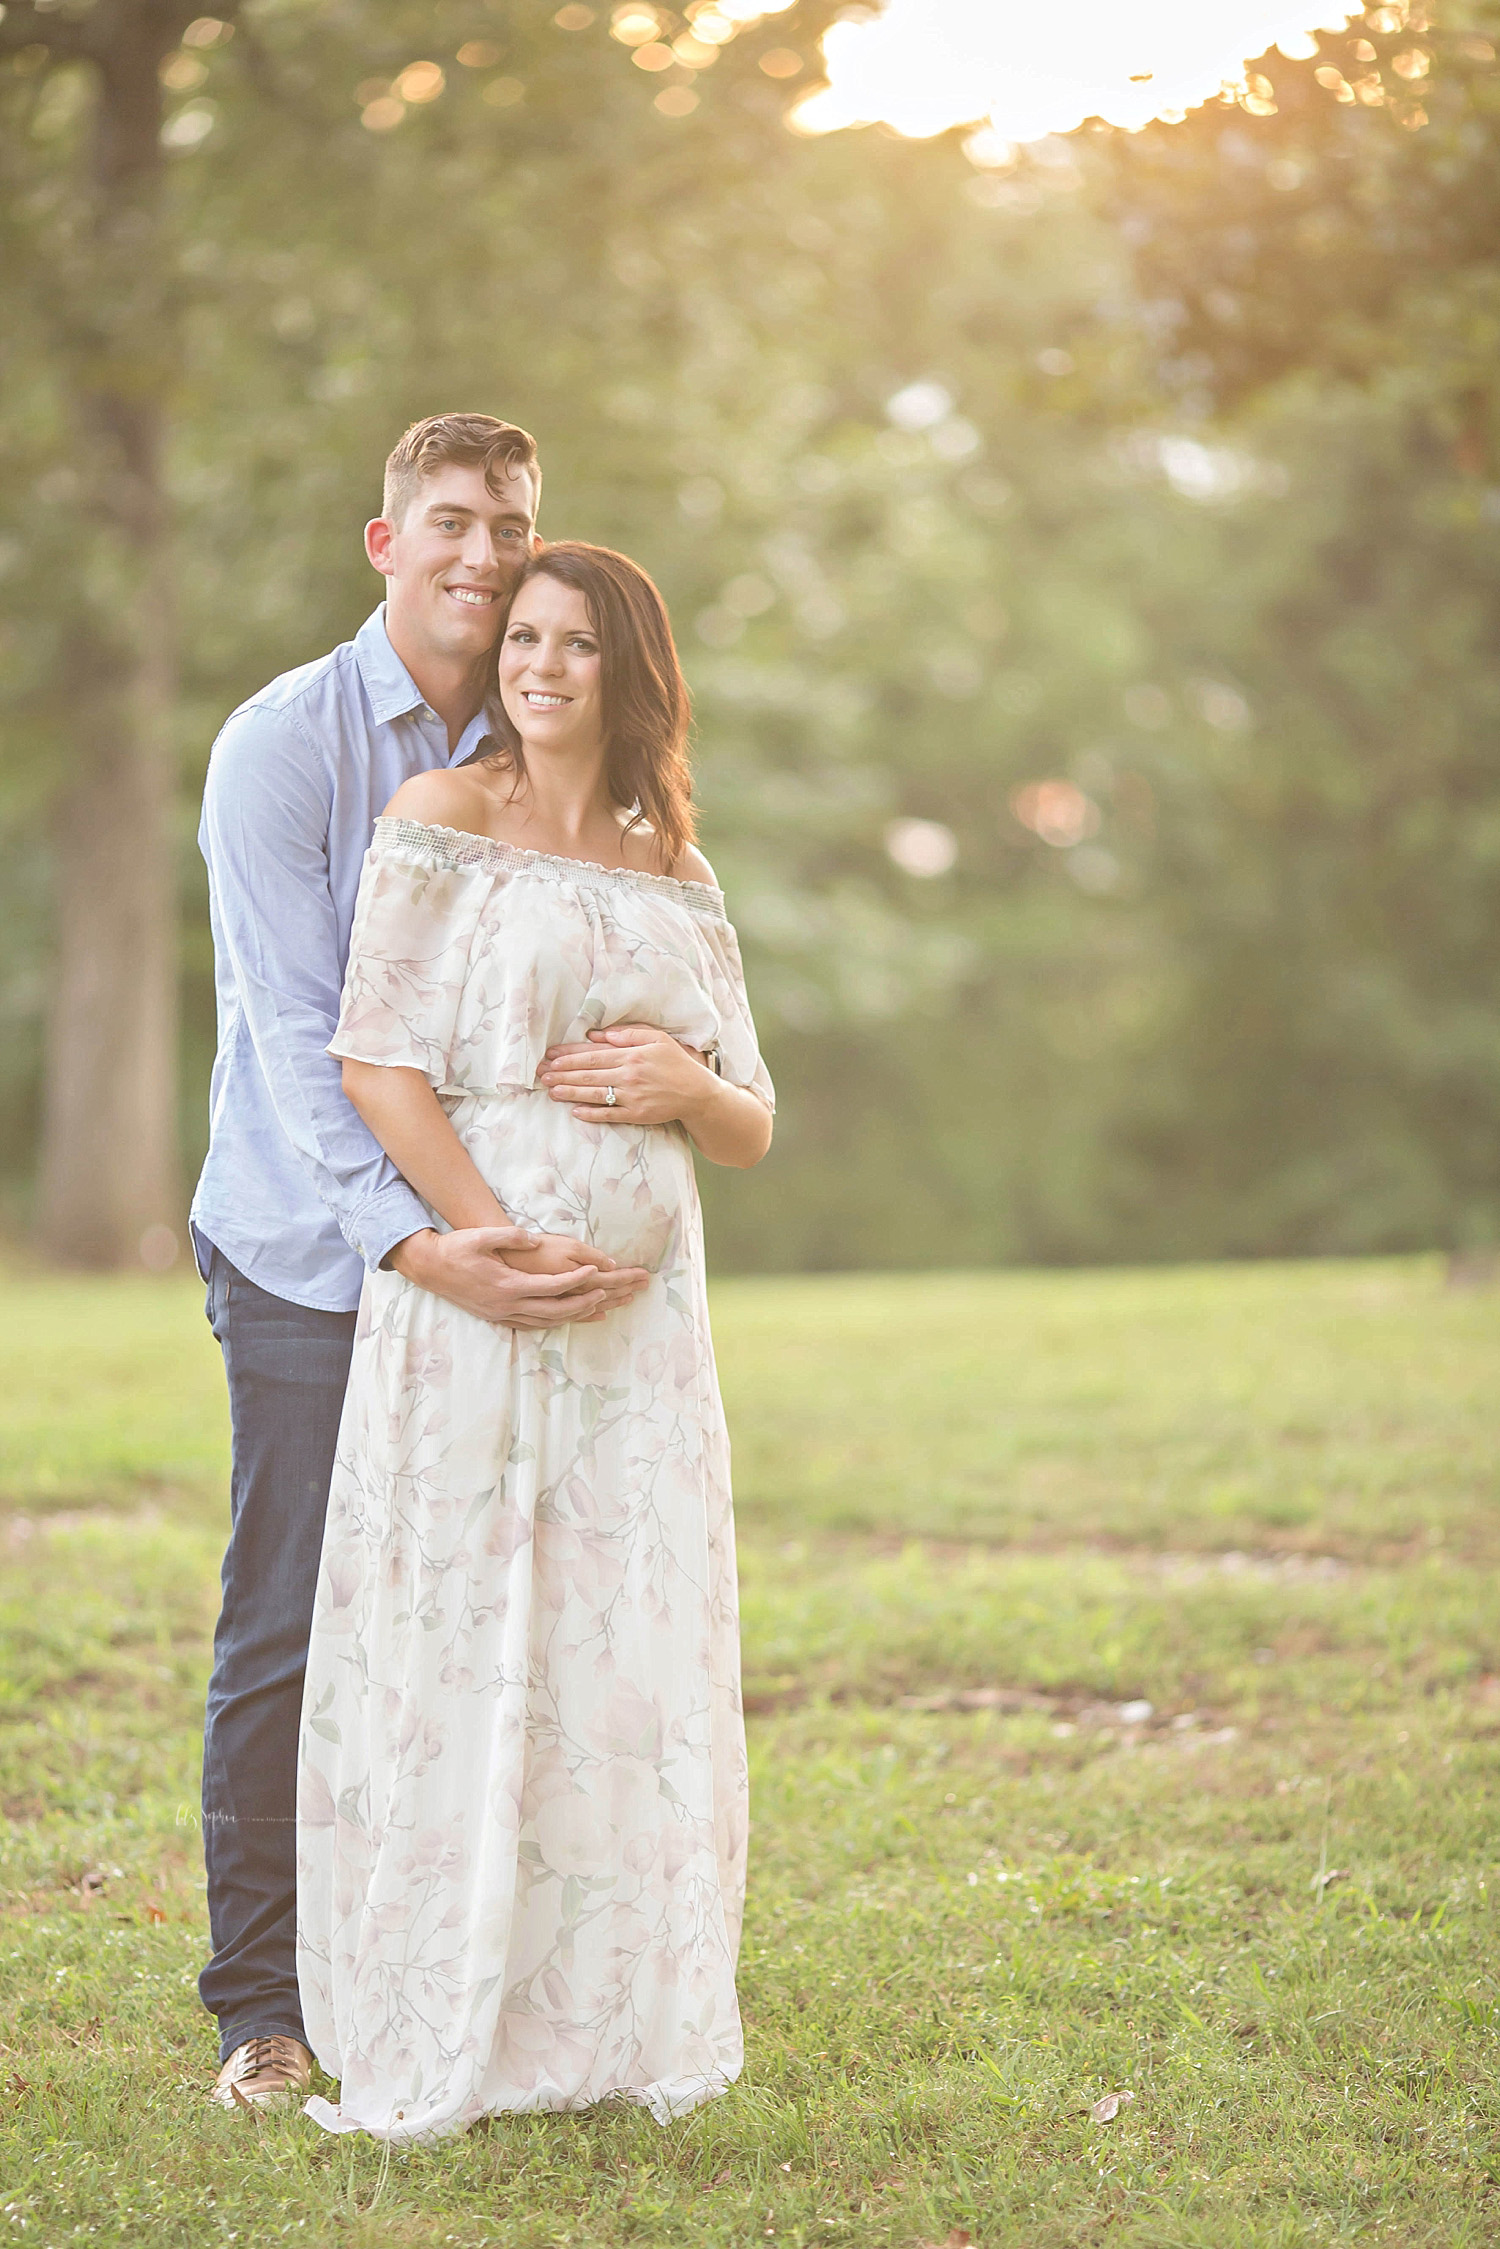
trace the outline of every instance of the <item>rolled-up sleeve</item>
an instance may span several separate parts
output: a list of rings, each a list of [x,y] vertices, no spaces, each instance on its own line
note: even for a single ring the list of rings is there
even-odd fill
[[[427,1208],[406,1183],[342,1092],[340,1063],[326,1052],[339,1018],[342,977],[338,923],[329,877],[330,784],[318,754],[286,712],[249,706],[229,721],[214,747],[206,784],[201,839],[215,902],[219,936],[227,951],[244,1021],[281,1128],[351,1248],[374,1270],[398,1242],[433,1223]]]

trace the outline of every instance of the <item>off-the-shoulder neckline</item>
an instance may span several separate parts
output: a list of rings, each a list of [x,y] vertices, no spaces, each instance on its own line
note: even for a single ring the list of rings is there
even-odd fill
[[[607,867],[603,863],[543,853],[437,823],[420,822],[397,815],[382,815],[376,822],[374,839],[406,847],[436,844],[451,865],[496,865],[508,870],[551,875],[563,880],[593,879],[606,885],[638,886],[675,898],[697,910],[722,915],[723,894],[715,885],[633,869]]]

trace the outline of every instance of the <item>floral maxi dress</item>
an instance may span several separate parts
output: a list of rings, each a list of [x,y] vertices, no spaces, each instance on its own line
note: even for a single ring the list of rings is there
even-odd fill
[[[649,1022],[702,1049],[717,1041],[726,1078],[770,1102],[732,931],[716,888],[524,852],[482,838],[388,817],[379,821],[362,880],[335,1055],[423,1071],[479,1169],[517,1222],[578,1237],[653,1274],[647,1290],[601,1323],[527,1332],[488,1325],[387,1271],[366,1278],[334,1471],[307,1667],[300,1754],[298,1968],[308,2038],[341,2099],[307,2103],[320,2124],[400,2141],[452,2133],[489,2112],[569,2109],[621,2095],[667,2119],[728,2086],[743,2062],[735,1984],[748,1822],[728,1449],[707,1318],[700,1220],[690,1146],[681,1126],[587,1125],[535,1086],[547,1046],[622,1022]]]

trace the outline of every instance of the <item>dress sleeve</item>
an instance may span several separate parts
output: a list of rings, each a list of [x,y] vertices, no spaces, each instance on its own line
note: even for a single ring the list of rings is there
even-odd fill
[[[357,900],[338,1026],[327,1051],[332,1055],[388,1067],[408,1067],[421,1071],[435,1088],[446,1084],[457,1013],[482,912],[493,883],[482,867],[449,865],[435,855],[406,849],[386,836],[382,821],[366,859]]]
[[[719,1021],[718,1039],[724,1080],[753,1092],[774,1113],[775,1088],[761,1055],[747,991],[736,932],[727,921],[709,925],[706,935],[711,996]]]

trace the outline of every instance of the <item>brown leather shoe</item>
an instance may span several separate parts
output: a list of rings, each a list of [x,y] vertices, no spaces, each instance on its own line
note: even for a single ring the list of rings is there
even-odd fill
[[[311,2089],[311,2054],[301,2043],[284,2034],[249,2040],[236,2048],[223,2065],[210,2098],[228,2110],[242,2110],[267,2105],[287,2094],[306,2095]]]

